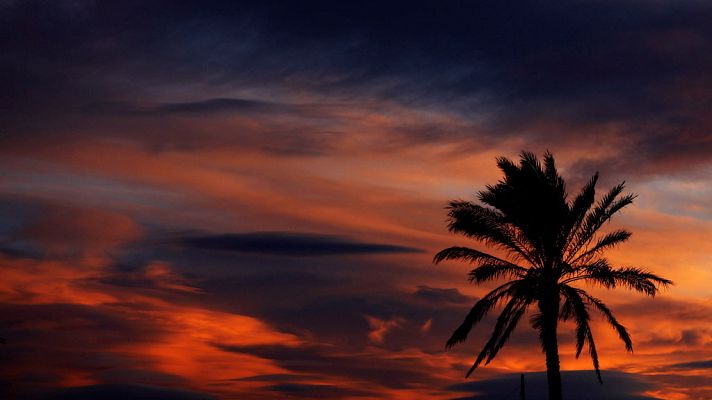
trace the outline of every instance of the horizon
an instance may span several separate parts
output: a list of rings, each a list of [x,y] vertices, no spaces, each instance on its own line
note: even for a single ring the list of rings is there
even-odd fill
[[[540,4],[527,2],[311,2],[241,1],[164,2],[0,1],[0,234],[0,359],[8,368],[0,369],[0,397],[14,399],[158,398],[163,399],[499,399],[518,395],[519,374],[527,376],[528,399],[546,398],[545,359],[528,313],[495,360],[464,377],[491,332],[497,310],[472,330],[466,342],[446,350],[445,343],[475,302],[495,286],[468,284],[469,264],[452,260],[434,266],[432,257],[443,248],[462,245],[502,255],[485,244],[447,232],[447,204],[456,199],[476,201],[478,192],[502,179],[496,157],[518,160],[520,152],[554,153],[570,199],[598,172],[597,198],[622,180],[637,199],[602,229],[606,232],[624,228],[634,233],[629,241],[606,253],[614,265],[642,267],[675,282],[652,299],[624,289],[585,288],[604,301],[633,336],[632,354],[598,315],[592,321],[604,383],[599,386],[587,350],[577,359],[573,323],[560,323],[558,334],[565,399],[688,400],[712,398],[712,116],[712,2],[584,1]]]

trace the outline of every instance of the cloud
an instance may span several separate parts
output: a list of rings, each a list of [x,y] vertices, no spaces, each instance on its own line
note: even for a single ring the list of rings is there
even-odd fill
[[[680,369],[712,369],[712,360],[704,360],[702,361],[696,361],[683,363],[673,364],[669,366],[669,368]]]
[[[148,281],[146,285],[116,285],[103,283],[104,270],[52,260],[3,259],[1,264],[4,278],[0,290],[2,301],[2,336],[7,339],[7,346],[2,347],[6,358],[15,368],[0,373],[0,381],[13,383],[7,386],[7,397],[24,398],[33,390],[57,386],[82,386],[95,383],[146,383],[214,390],[209,387],[212,382],[258,373],[268,374],[283,372],[269,360],[219,351],[210,343],[218,341],[234,344],[279,343],[283,345],[298,345],[301,341],[297,336],[275,330],[260,319],[201,306],[192,287],[163,263],[149,264],[140,274],[140,279]],[[229,385],[233,393],[243,390],[234,383]],[[239,364],[244,370],[225,367]],[[49,347],[42,344],[52,342]]]
[[[293,381],[314,380],[318,380],[319,376],[317,375],[307,375],[285,374],[273,374],[269,375],[259,375],[242,378],[237,379],[240,381],[273,382],[278,381]]]
[[[265,386],[265,390],[277,392],[286,396],[302,398],[315,399],[325,398],[332,399],[337,399],[359,397],[367,397],[376,395],[375,393],[366,391],[346,388],[333,385],[324,385],[289,383],[282,383],[280,384]]]
[[[85,112],[115,113],[126,117],[135,116],[156,116],[176,114],[200,115],[210,117],[217,113],[227,113],[253,115],[268,114],[277,114],[291,112],[297,110],[297,106],[244,98],[209,98],[209,99],[186,102],[147,104],[113,101],[95,103],[86,106]]]
[[[246,111],[268,111],[283,107],[279,107],[275,104],[266,102],[244,99],[226,98],[215,98],[201,101],[182,103],[163,104],[155,110],[159,112],[176,113],[210,113],[215,112]]]
[[[180,245],[188,248],[234,252],[255,253],[286,256],[313,256],[375,254],[410,253],[422,251],[415,248],[394,245],[360,242],[337,236],[295,232],[256,232],[254,233],[244,233],[194,236],[186,237],[175,241]]]
[[[396,329],[401,327],[401,323],[398,319],[390,320],[383,320],[373,317],[369,316],[365,316],[371,330],[368,334],[368,338],[373,342],[379,344],[383,344],[386,336],[391,330]]]
[[[124,270],[120,266],[98,277],[92,281],[108,285],[137,289],[146,288],[183,292],[198,293],[200,289],[192,285],[192,282],[187,278],[175,272],[173,266],[165,262],[159,261],[153,261],[140,268],[129,268]]]
[[[432,319],[428,319],[420,328],[421,332],[425,333],[429,332],[432,326]]]
[[[48,393],[44,398],[48,400],[79,400],[104,399],[108,400],[119,399],[150,400],[210,400],[216,398],[208,394],[181,389],[164,388],[140,385],[114,384],[107,384],[103,385],[95,385],[80,387],[58,389],[53,393]]]
[[[457,288],[435,288],[424,285],[419,285],[415,293],[415,296],[432,303],[443,303],[462,304],[474,301],[474,299],[462,294]]]
[[[18,234],[18,239],[29,239],[40,245],[40,249],[48,254],[95,253],[103,253],[114,249],[119,246],[138,239],[142,236],[142,230],[135,221],[125,215],[105,210],[52,205],[46,207],[35,219]]]
[[[398,357],[394,357],[390,354],[376,349],[370,349],[354,353],[346,352],[328,345],[315,345],[289,348],[277,345],[269,346],[233,346],[216,343],[217,348],[229,352],[249,354],[273,360],[285,368],[300,373],[315,374],[333,379],[346,379],[353,381],[370,383],[372,389],[381,388],[402,389],[419,387],[423,385],[435,385],[440,381],[422,368],[424,360],[420,359],[421,353],[408,354]]]
[[[159,113],[215,116],[223,112],[257,112],[296,102],[330,104],[345,102],[364,117],[377,114],[382,121],[400,109],[407,109],[386,133],[399,147],[427,142],[457,143],[471,150],[479,145],[496,146],[521,137],[530,146],[574,149],[581,146],[604,147],[611,153],[604,157],[592,156],[589,165],[637,174],[657,174],[706,164],[711,144],[705,134],[711,122],[704,112],[709,96],[711,58],[708,53],[712,32],[706,22],[712,13],[710,5],[696,1],[652,6],[648,3],[578,2],[574,5],[464,3],[442,7],[425,4],[408,8],[397,2],[387,6],[364,3],[338,5],[316,2],[309,5],[227,4],[217,1],[200,8],[190,4],[170,10],[159,4],[86,5],[77,13],[35,2],[23,2],[6,10],[5,30],[15,33],[12,40],[1,43],[7,56],[2,64],[5,92],[1,100],[9,136],[38,135],[56,131],[108,132],[118,122],[117,137],[186,149],[196,145],[190,133],[180,132],[181,123],[141,123],[125,126],[124,122],[87,115],[87,104],[115,104],[138,98]],[[354,124],[354,116],[325,111],[318,118],[311,114],[309,123],[291,124],[290,141],[282,138],[286,128],[259,117],[240,126],[239,132],[258,127],[283,152],[318,131],[362,135],[366,126]],[[203,145],[224,146],[226,141],[270,150],[269,145],[234,134],[228,139],[208,141],[207,126],[202,124]],[[413,122],[421,114],[441,115],[443,123]],[[39,38],[22,29],[30,20],[38,27]],[[294,15],[329,15],[306,23]],[[180,86],[192,86],[201,96],[187,94]],[[327,144],[311,155],[331,151]],[[161,135],[155,125],[174,132]],[[47,118],[30,118],[39,113]]]

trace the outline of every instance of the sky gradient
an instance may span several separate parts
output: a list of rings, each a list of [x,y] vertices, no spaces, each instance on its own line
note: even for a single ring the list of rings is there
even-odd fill
[[[712,398],[712,70],[712,4],[698,1],[442,2],[249,2],[73,1],[51,2],[0,0],[0,338],[0,363],[0,397],[30,399],[150,398],[155,399],[501,399],[512,395],[519,373],[526,372],[532,399],[545,393],[544,362],[535,331],[524,322],[494,362],[465,380],[464,375],[489,333],[491,318],[476,328],[467,343],[445,351],[444,341],[487,287],[467,285],[468,265],[451,261],[434,267],[432,257],[441,248],[462,244],[484,250],[484,246],[446,232],[446,201],[475,198],[477,191],[501,178],[494,158],[551,150],[573,193],[595,172],[600,172],[599,192],[623,180],[639,198],[606,228],[628,228],[634,237],[609,255],[617,265],[645,267],[676,282],[654,299],[594,287],[632,334],[635,352],[631,355],[601,319],[594,324],[605,385],[597,385],[589,358],[576,359],[572,324],[559,329],[565,396],[616,400],[687,400]]]

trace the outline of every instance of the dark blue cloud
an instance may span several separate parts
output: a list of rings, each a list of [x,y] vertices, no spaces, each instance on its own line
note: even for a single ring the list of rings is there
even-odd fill
[[[97,385],[58,389],[54,393],[48,394],[42,398],[49,400],[93,400],[97,399],[112,400],[123,400],[127,399],[138,400],[207,400],[216,399],[213,396],[203,393],[185,390],[155,387],[140,385],[114,384]]]
[[[91,112],[115,114],[126,116],[156,116],[176,114],[189,114],[208,115],[214,113],[225,113],[255,115],[273,113],[271,114],[289,113],[300,109],[299,107],[280,103],[241,98],[209,98],[206,99],[188,102],[180,102],[149,104],[132,103],[125,101],[112,101],[93,103],[84,108],[84,112]]]
[[[364,349],[375,344],[367,337],[371,329],[366,316],[386,321],[397,320],[398,326],[389,331],[380,347],[394,351],[417,348],[430,353],[443,353],[445,342],[454,329],[459,325],[474,301],[461,301],[460,296],[470,298],[449,289],[429,288],[432,292],[442,291],[447,296],[423,296],[423,288],[413,292],[399,290],[387,282],[378,286],[378,272],[364,272],[360,267],[352,268],[343,266],[337,271],[332,268],[325,268],[322,275],[301,273],[294,271],[274,272],[270,274],[216,279],[200,282],[199,287],[220,307],[229,311],[249,315],[256,315],[282,331],[319,338],[322,342],[350,349]],[[484,321],[478,336],[488,334],[492,319],[496,318],[496,314]],[[339,272],[343,269],[351,270],[351,274],[337,279],[328,277],[331,271]],[[473,346],[461,346],[453,351],[470,354]],[[531,337],[527,344],[536,344],[536,335],[523,331],[522,336]],[[521,342],[518,334],[512,340],[513,344]],[[425,332],[421,328],[429,321],[430,328]],[[368,280],[359,279],[360,275],[368,275]]]
[[[238,378],[234,381],[260,382],[274,382],[279,381],[290,382],[308,380],[313,380],[318,379],[318,375],[307,375],[285,374],[270,374],[266,375],[258,375],[242,378]]]
[[[292,383],[282,383],[280,384],[270,385],[264,388],[264,390],[278,392],[286,396],[292,397],[314,399],[319,399],[323,398],[332,399],[350,398],[357,397],[372,397],[377,394],[372,392],[357,390],[331,385],[321,385]]]
[[[712,369],[712,360],[703,360],[701,361],[697,361],[682,363],[674,364],[669,366],[669,368],[680,369]]]
[[[314,345],[307,347],[257,346],[234,346],[227,344],[215,344],[216,347],[224,351],[254,355],[273,360],[282,367],[296,372],[318,375],[325,377],[337,377],[368,382],[374,385],[390,388],[399,389],[421,387],[425,385],[434,386],[442,382],[430,374],[422,361],[416,357],[381,357],[363,352],[354,354],[348,353],[337,347],[326,345]]]
[[[2,346],[3,358],[8,365],[15,365],[19,373],[14,373],[9,370],[0,374],[0,398],[25,399],[40,389],[61,386],[65,371],[84,371],[98,381],[108,383],[144,383],[174,385],[183,383],[182,378],[149,370],[130,357],[106,351],[113,346],[157,340],[161,329],[153,322],[125,316],[124,311],[131,306],[119,304],[96,306],[73,304],[5,304],[0,305],[0,335],[7,340]],[[61,370],[41,367],[61,365]],[[32,298],[32,293],[26,293],[27,298]],[[38,373],[26,372],[31,371],[38,369]],[[43,347],[42,343],[53,343]]]
[[[155,93],[187,84],[206,89],[204,95],[157,107],[163,113],[213,116],[217,110],[261,114],[275,93],[295,91],[321,99],[349,101],[356,106],[381,99],[413,107],[455,112],[469,123],[456,129],[403,127],[393,129],[394,135],[404,135],[403,143],[439,140],[485,143],[513,135],[527,137],[531,143],[546,147],[554,143],[581,144],[577,135],[590,136],[598,133],[570,133],[587,127],[589,132],[603,132],[614,123],[629,139],[631,156],[597,163],[592,167],[625,169],[638,174],[662,168],[686,168],[674,162],[684,156],[688,166],[706,161],[708,152],[706,107],[711,95],[697,89],[712,82],[712,27],[712,5],[702,2],[649,3],[645,2],[579,1],[571,3],[493,2],[339,2],[314,1],[285,4],[278,2],[164,2],[78,3],[72,7],[30,1],[9,3],[1,10],[0,47],[5,55],[0,63],[4,128],[13,136],[56,132],[62,127],[89,134],[98,130],[84,127],[88,105],[139,99],[143,103],[167,102]],[[163,127],[172,134],[158,135],[165,145],[187,146],[195,144],[178,127]],[[220,96],[226,89],[252,89],[269,94],[261,99],[231,99]],[[294,127],[291,135],[310,137],[317,121]],[[270,152],[270,147],[235,134],[234,140]],[[132,139],[154,143],[157,134],[140,134]],[[274,127],[261,135],[275,134],[282,128]],[[339,123],[334,123],[320,131],[336,130]],[[148,86],[156,89],[153,96],[142,89]],[[117,127],[116,135],[132,135]],[[102,131],[112,131],[107,120]]]
[[[362,254],[407,253],[421,252],[422,250],[409,247],[385,244],[361,242],[337,236],[295,232],[257,232],[255,233],[244,233],[192,236],[179,239],[175,243],[185,247],[197,249],[225,251],[229,252],[256,253],[289,256],[316,256]]]
[[[462,294],[457,288],[435,288],[424,285],[419,285],[414,295],[426,301],[437,304],[447,303],[460,304],[472,302],[474,299]]]
[[[173,113],[204,113],[228,111],[268,111],[277,108],[276,104],[265,102],[245,99],[229,98],[215,98],[202,101],[182,103],[172,103],[159,106],[155,111]]]

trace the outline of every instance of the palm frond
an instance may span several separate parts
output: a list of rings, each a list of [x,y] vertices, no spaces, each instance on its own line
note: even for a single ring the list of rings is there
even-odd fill
[[[598,229],[616,213],[626,206],[632,203],[636,196],[631,194],[618,198],[625,187],[625,181],[615,186],[602,198],[601,198],[596,206],[586,214],[567,250],[566,260],[570,261],[575,258],[578,252],[592,241]]]
[[[574,318],[576,325],[576,359],[580,356],[588,334],[590,330],[590,315],[587,306],[575,289],[567,285],[561,285],[560,289],[565,298],[564,307],[569,309],[569,316]]]
[[[477,284],[500,278],[523,278],[528,270],[517,265],[509,264],[488,263],[484,263],[469,272],[469,282]]]
[[[592,177],[581,190],[570,206],[569,217],[569,233],[575,233],[582,222],[587,212],[595,202],[595,187],[599,177],[598,172],[592,176]]]
[[[479,262],[481,264],[469,273],[471,283],[479,283],[498,278],[505,277],[517,278],[525,275],[527,269],[510,262],[480,251],[465,247],[451,247],[441,251],[434,256],[433,263],[438,264],[445,260],[462,260],[475,263]]]
[[[519,256],[534,265],[534,261],[530,255],[531,251],[517,238],[516,234],[512,229],[507,227],[503,215],[497,211],[478,205],[468,201],[451,201],[448,206],[448,229],[454,233],[459,233],[478,240],[490,245],[502,248],[510,252],[515,256]]]
[[[574,307],[571,301],[566,300],[562,303],[559,315],[559,319],[565,322],[575,317],[575,312]],[[541,324],[540,320],[536,322],[535,328],[539,327]]]
[[[446,343],[446,348],[451,348],[456,344],[464,342],[474,325],[478,323],[501,299],[509,294],[508,289],[518,281],[510,281],[496,288],[480,299],[470,310],[464,320],[453,333]]]
[[[497,167],[504,173],[505,178],[516,175],[519,171],[519,167],[515,163],[509,159],[505,157],[496,157],[496,163]]]
[[[561,178],[558,173],[555,163],[555,160],[551,152],[547,150],[544,154],[544,170],[546,177],[552,182],[557,182]]]
[[[633,202],[637,196],[636,194],[629,194],[624,196],[616,201],[609,207],[608,212],[607,221],[613,215],[625,207],[633,203]]]
[[[551,152],[547,150],[544,155],[544,173],[552,188],[559,192],[564,201],[566,197],[566,187],[565,182],[563,178],[558,172],[556,167],[555,160]],[[568,214],[568,207],[565,208]],[[565,201],[561,204],[565,205]]]
[[[539,174],[543,174],[543,170],[540,162],[536,154],[532,152],[526,151],[522,151],[520,157],[520,164],[523,170],[525,167],[529,170]]]
[[[519,321],[526,311],[526,305],[522,305],[514,312],[513,312],[511,317],[510,317],[506,327],[502,332],[497,342],[494,347],[490,352],[488,357],[485,363],[485,365],[489,364],[495,357],[497,355],[498,351],[502,349],[515,329]]]
[[[612,268],[604,259],[600,259],[591,264],[583,266],[576,270],[580,275],[562,281],[564,284],[580,280],[585,280],[602,286],[608,289],[612,289],[618,286],[622,286],[635,291],[640,292],[652,297],[656,295],[660,287],[666,287],[674,283],[670,280],[663,278],[639,268],[634,267]]]
[[[543,317],[542,313],[535,313],[531,315],[530,319],[530,323],[533,328],[539,332],[539,336],[540,344],[544,347],[543,329],[542,329],[544,325]]]
[[[436,265],[445,260],[461,260],[472,263],[482,262],[503,264],[516,265],[510,262],[495,256],[467,247],[454,246],[442,250],[435,255],[433,261]]]
[[[581,296],[583,292],[567,285],[561,285],[561,291],[564,295],[567,302],[570,302],[577,327],[576,332],[577,342],[576,357],[578,358],[583,348],[584,343],[587,343],[598,381],[602,384],[602,379],[600,371],[599,361],[594,339],[590,327],[590,315],[587,307]]]
[[[670,280],[663,278],[639,268],[633,267],[626,267],[613,270],[612,273],[617,284],[653,297],[658,293],[660,287],[666,287],[674,283]]]
[[[597,241],[595,245],[582,253],[570,262],[571,264],[575,264],[580,261],[586,262],[586,260],[597,255],[606,250],[614,247],[628,240],[632,234],[628,230],[619,229],[605,235]]]
[[[548,261],[553,260],[561,241],[561,227],[568,215],[569,210],[566,201],[565,182],[556,170],[553,158],[550,154],[546,153],[543,167],[534,153],[522,152],[518,166],[506,158],[498,158],[498,165],[504,173],[504,178],[496,185],[488,185],[485,191],[479,192],[478,196],[481,202],[496,209],[506,217],[505,221],[522,233],[530,251],[529,256],[542,266],[549,265]]]
[[[599,363],[598,356],[593,336],[591,331],[589,330],[587,334],[588,343],[589,351],[599,383],[603,384]]]
[[[565,276],[571,276],[562,282],[564,284],[575,281],[589,278],[596,279],[600,279],[600,282],[594,282],[606,288],[610,288],[615,286],[615,281],[610,273],[613,269],[605,258],[600,258],[593,261],[575,266],[572,266],[566,263]]]
[[[492,335],[479,354],[472,366],[467,372],[466,377],[469,377],[474,370],[484,361],[486,360],[485,364],[489,363],[496,355],[501,347],[497,345],[502,340],[502,346],[512,332],[526,309],[523,299],[515,296],[513,296],[508,302],[499,316],[495,325]]]
[[[633,347],[632,340],[625,327],[617,321],[617,320],[610,310],[601,300],[590,295],[584,291],[579,289],[578,292],[592,305],[602,314],[603,314],[609,323],[616,330],[621,340],[625,343],[626,351],[633,352]]]

